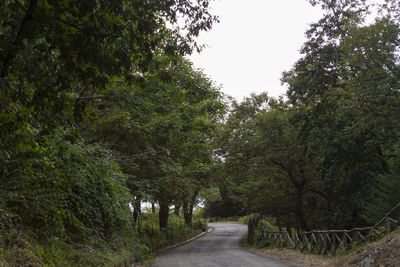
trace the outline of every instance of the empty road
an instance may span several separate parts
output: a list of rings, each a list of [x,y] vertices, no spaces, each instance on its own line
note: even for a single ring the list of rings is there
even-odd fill
[[[214,231],[206,234],[199,238],[183,245],[176,247],[165,252],[158,256],[153,266],[160,267],[187,267],[194,266],[209,267],[230,266],[234,267],[267,266],[275,267],[292,266],[297,266],[288,262],[282,261],[253,253],[246,249],[240,247],[240,242],[247,232],[247,225],[231,223],[209,223],[209,226],[213,227]]]

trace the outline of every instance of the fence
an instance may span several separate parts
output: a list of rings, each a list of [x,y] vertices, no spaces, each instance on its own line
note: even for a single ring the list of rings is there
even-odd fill
[[[306,232],[290,234],[288,231],[267,231],[260,228],[259,231],[259,240],[266,240],[284,247],[299,249],[302,251],[307,250],[311,253],[326,254],[330,253],[334,255],[339,248],[345,251],[351,246],[368,240],[369,237],[373,234],[380,235],[384,232],[390,233],[394,226],[400,226],[400,202],[378,222],[374,226],[361,228],[356,228],[349,230],[315,230]]]

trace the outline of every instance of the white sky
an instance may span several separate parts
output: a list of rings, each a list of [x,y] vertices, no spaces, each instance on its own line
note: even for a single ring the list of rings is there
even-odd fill
[[[251,92],[260,93],[267,90],[269,96],[277,97],[285,93],[286,89],[280,82],[282,72],[290,69],[300,56],[299,50],[306,39],[304,34],[310,23],[318,21],[322,16],[322,10],[318,7],[312,7],[307,0],[216,0],[212,5],[212,12],[220,17],[220,24],[215,24],[212,30],[201,34],[198,42],[208,45],[200,55],[196,53],[189,57],[196,68],[202,69],[218,85],[222,85],[222,91],[240,101],[245,96],[249,96]]]

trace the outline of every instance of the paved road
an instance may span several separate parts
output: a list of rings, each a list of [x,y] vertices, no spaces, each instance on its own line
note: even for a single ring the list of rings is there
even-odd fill
[[[288,262],[278,260],[264,256],[255,254],[248,250],[240,247],[240,242],[247,232],[247,225],[228,223],[210,223],[209,226],[213,227],[214,231],[206,234],[195,240],[167,251],[163,253],[158,257],[154,266],[159,267],[187,267],[194,266],[209,267],[230,266],[234,267],[269,266],[273,267],[294,266]]]

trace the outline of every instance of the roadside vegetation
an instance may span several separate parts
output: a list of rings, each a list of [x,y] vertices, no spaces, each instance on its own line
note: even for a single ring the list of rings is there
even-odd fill
[[[343,256],[337,258],[332,261],[332,266],[338,267],[343,266],[347,267],[360,265],[363,266],[382,266],[400,266],[400,257],[399,253],[400,249],[400,231],[396,231],[374,242],[369,243],[354,249],[347,255]]]
[[[138,233],[145,245],[149,248],[152,253],[154,253],[160,250],[190,238],[202,232],[205,232],[207,228],[206,220],[202,218],[195,214],[191,225],[185,224],[185,218],[174,213],[169,214],[168,227],[160,229],[158,226],[159,222],[158,213],[148,212],[142,214],[142,218],[140,222],[140,226],[138,228]]]
[[[353,247],[348,251],[345,252],[341,251],[336,255],[318,255],[287,248],[277,247],[273,244],[267,244],[264,242],[256,242],[250,245],[245,238],[241,244],[256,253],[280,259],[298,263],[304,266],[328,266],[333,267],[346,266],[399,266],[400,262],[400,256],[398,252],[400,248],[400,234],[398,230],[375,240],[377,241],[366,242]]]

